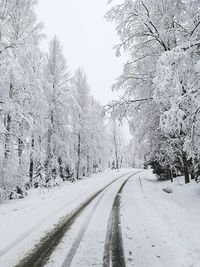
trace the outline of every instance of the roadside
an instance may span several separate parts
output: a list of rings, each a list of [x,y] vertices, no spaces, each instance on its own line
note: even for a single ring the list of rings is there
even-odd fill
[[[165,182],[157,182],[152,172],[149,170],[129,181],[123,192],[121,200],[121,212],[125,254],[127,266],[154,267],[162,267],[160,266],[170,267],[174,266],[179,267],[196,267],[200,266],[200,231],[199,227],[200,215],[199,205],[200,201],[200,185],[195,183],[185,185],[181,178],[172,184],[169,181]],[[172,194],[167,194],[162,190],[169,185],[173,191]]]

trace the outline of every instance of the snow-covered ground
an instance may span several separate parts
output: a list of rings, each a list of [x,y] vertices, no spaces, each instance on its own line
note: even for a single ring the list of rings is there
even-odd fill
[[[164,182],[157,182],[151,170],[145,170],[132,177],[125,186],[121,194],[121,224],[126,262],[127,266],[146,267],[200,267],[200,231],[199,227],[200,217],[199,203],[200,199],[200,184],[192,183],[185,186],[182,178],[176,179],[173,185],[170,181]],[[111,171],[96,175],[73,184],[64,184],[63,187],[44,192],[32,191],[26,199],[11,201],[0,206],[0,267],[13,267],[17,261],[35,245],[47,231],[51,230],[63,216],[69,213],[95,192],[121,175],[130,172],[130,169],[124,169],[119,172]],[[77,266],[86,267],[95,265],[102,266],[108,222],[114,199],[120,187],[129,175],[127,175],[110,186],[103,192],[82,212],[53,254],[47,265],[49,267],[60,267],[67,257],[66,266],[69,266],[71,256],[71,266]],[[168,194],[162,190],[169,186],[173,192]]]
[[[80,204],[94,193],[113,180],[122,174],[130,172],[130,169],[123,169],[119,171],[109,171],[91,176],[91,177],[77,182],[73,184],[71,183],[64,183],[62,187],[43,191],[33,190],[29,192],[29,196],[22,200],[16,200],[10,201],[4,204],[0,205],[0,266],[5,267],[12,266],[40,240],[44,236],[46,232],[51,230],[58,221],[64,216],[80,205]]]
[[[199,226],[200,218],[200,211],[199,207],[200,199],[200,185],[193,182],[185,186],[183,179],[180,178],[173,183],[169,182],[157,182],[150,170],[137,175],[135,178],[130,180],[124,190],[122,196],[122,215],[123,235],[125,247],[125,251],[127,266],[148,267],[200,267],[200,230]],[[166,193],[161,189],[169,187],[174,191],[171,195]],[[141,188],[141,182],[143,189]]]
[[[55,267],[60,266],[65,267],[69,266],[74,267],[83,267],[102,266],[106,236],[108,224],[109,219],[112,208],[113,202],[118,191],[123,182],[127,179],[127,175],[113,184],[104,192],[92,203],[90,205],[83,213],[78,219],[68,233],[67,233],[59,247],[55,251],[46,267]],[[81,239],[81,234],[85,225],[86,225],[84,234]],[[76,241],[80,243],[76,249]],[[73,254],[73,249],[75,253],[74,257],[70,256]]]

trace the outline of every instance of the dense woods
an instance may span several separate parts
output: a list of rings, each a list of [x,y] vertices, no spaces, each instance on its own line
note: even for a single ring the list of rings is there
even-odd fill
[[[172,178],[183,173],[185,177],[185,183],[189,182],[192,177],[198,180],[200,172],[200,167],[199,163],[200,157],[200,130],[199,126],[200,120],[200,4],[199,0],[177,0],[173,1],[165,0],[160,1],[154,0],[126,0],[116,6],[115,1],[109,1],[113,6],[106,16],[109,21],[115,21],[117,32],[120,38],[120,44],[116,45],[116,50],[118,57],[123,49],[128,53],[129,59],[124,66],[124,70],[114,86],[114,90],[123,90],[123,96],[118,100],[110,104],[113,115],[117,117],[128,117],[130,124],[131,130],[134,134],[135,138],[134,142],[140,144],[140,151],[146,161],[146,165],[151,165],[156,173],[163,178]]]
[[[61,266],[80,267],[102,266],[107,267],[200,267],[200,212],[199,208],[200,194],[200,0],[41,0],[0,0],[0,267],[57,267]]]
[[[61,183],[67,180],[73,181],[100,171],[108,167],[117,169],[123,166],[141,166],[145,160],[145,166],[151,165],[156,173],[163,179],[168,179],[183,174],[187,183],[192,179],[199,180],[200,166],[200,62],[200,5],[198,0],[190,1],[183,1],[129,0],[117,5],[114,1],[109,1],[112,7],[106,16],[107,20],[115,22],[120,41],[116,48],[117,57],[125,49],[129,59],[124,66],[124,71],[113,86],[113,90],[120,90],[124,93],[118,100],[110,103],[109,108],[112,113],[111,119],[106,118],[101,105],[91,95],[86,73],[79,67],[73,75],[69,69],[60,43],[57,37],[50,41],[49,49],[46,53],[40,49],[40,41],[45,38],[42,24],[38,23],[35,8],[37,1],[33,0],[1,0],[0,5],[0,164],[1,171],[0,182],[0,199],[23,197],[25,190],[31,187],[50,187]],[[126,146],[118,119],[128,118],[131,131],[133,137],[130,144]]]
[[[44,37],[42,25],[38,23],[35,11],[36,0],[1,0],[0,5],[0,132],[0,167],[1,171],[0,182],[0,199],[23,197],[25,190],[31,187],[51,187],[67,180],[73,181],[105,169],[111,161],[118,168],[115,162],[116,158],[112,147],[118,146],[109,138],[110,126],[106,125],[101,106],[90,94],[90,90],[85,72],[80,67],[75,73],[71,74],[64,56],[61,44],[56,36],[49,44],[49,51],[46,53],[40,50],[40,42]]]

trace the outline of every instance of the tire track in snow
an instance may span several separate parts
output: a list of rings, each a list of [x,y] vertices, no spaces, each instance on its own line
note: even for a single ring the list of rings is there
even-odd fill
[[[124,187],[130,178],[131,178],[135,175],[141,172],[142,171],[140,171],[133,174],[127,178],[121,186],[115,198],[110,216],[107,232],[106,242],[105,245],[103,261],[103,267],[126,267],[123,245],[121,226],[120,211],[120,206],[121,194],[123,190]]]
[[[87,229],[90,222],[92,218],[94,213],[103,197],[105,194],[107,190],[102,194],[102,195],[94,206],[93,208],[87,217],[76,238],[64,261],[62,265],[62,267],[68,267],[70,266],[78,248]]]
[[[86,207],[97,197],[112,184],[123,177],[131,173],[131,172],[126,173],[120,176],[98,191],[80,205],[63,219],[61,223],[60,223],[41,240],[39,244],[36,245],[35,249],[17,264],[16,267],[41,267],[45,265],[53,252],[60,242],[64,236],[66,232],[70,229],[71,226]]]
[[[74,202],[82,198],[88,191],[87,189],[86,191],[77,197],[66,203],[61,207],[53,212],[53,213],[41,220],[36,224],[21,235],[7,246],[4,249],[0,250],[0,257],[2,257],[3,256],[22,242],[32,234],[33,234],[34,231],[45,222],[50,219],[55,215],[61,211]]]
[[[87,229],[92,218],[94,214],[94,213],[98,206],[100,202],[104,196],[107,190],[104,191],[104,192],[97,202],[94,206],[93,208],[86,219],[77,236],[68,253],[62,265],[62,267],[70,267],[77,250]],[[126,180],[125,182],[126,182],[135,174],[131,174]],[[124,182],[117,193],[118,195],[120,191],[122,186],[124,185]]]

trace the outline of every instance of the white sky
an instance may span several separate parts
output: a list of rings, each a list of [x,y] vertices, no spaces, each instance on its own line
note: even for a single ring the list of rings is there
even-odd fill
[[[107,4],[107,0],[39,0],[37,11],[39,21],[43,22],[45,27],[44,31],[47,36],[47,40],[43,44],[45,50],[48,46],[48,40],[57,35],[63,47],[65,56],[67,60],[69,68],[72,73],[79,66],[84,68],[86,72],[93,96],[103,104],[107,103],[116,96],[111,90],[111,86],[115,81],[116,78],[121,74],[123,65],[123,59],[115,57],[115,52],[113,48],[118,42],[118,38],[113,24],[107,22],[104,18],[105,13],[109,10],[109,6]]]

